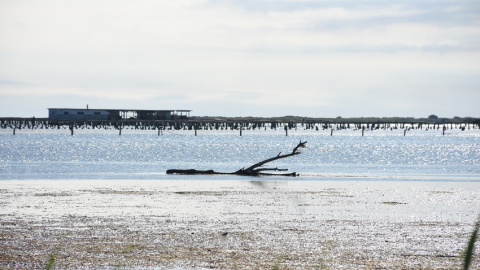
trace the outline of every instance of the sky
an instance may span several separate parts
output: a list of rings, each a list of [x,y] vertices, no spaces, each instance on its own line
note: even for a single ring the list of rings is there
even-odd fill
[[[403,1],[315,0],[148,0],[1,0],[0,5],[0,117],[48,117],[48,108],[86,108],[115,109],[192,110],[190,116],[244,116],[269,117],[290,115],[308,117],[427,117],[432,114],[442,117],[480,117],[480,0]]]

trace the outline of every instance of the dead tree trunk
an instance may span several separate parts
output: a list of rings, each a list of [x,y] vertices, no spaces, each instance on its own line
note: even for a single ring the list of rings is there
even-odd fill
[[[282,155],[281,151],[277,156],[264,160],[253,165],[247,168],[240,169],[235,172],[228,173],[220,172],[216,172],[212,170],[202,170],[188,169],[184,170],[180,169],[171,169],[167,170],[166,174],[173,174],[196,175],[202,174],[207,175],[214,175],[212,174],[221,175],[236,175],[253,176],[270,175],[291,176],[295,176],[299,175],[296,172],[290,173],[275,174],[269,173],[263,173],[266,171],[288,171],[288,169],[270,168],[263,168],[262,166],[270,162],[281,159],[293,156],[300,154],[299,148],[306,148],[307,141],[303,142],[299,141],[301,142],[295,147],[291,153]]]

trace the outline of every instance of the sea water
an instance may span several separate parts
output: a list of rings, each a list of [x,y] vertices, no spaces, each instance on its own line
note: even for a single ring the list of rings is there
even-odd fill
[[[299,130],[289,130],[288,135],[282,130],[244,130],[241,135],[238,130],[198,130],[196,136],[193,130],[167,130],[159,134],[154,130],[123,129],[121,135],[114,129],[77,129],[72,137],[67,129],[31,129],[17,130],[15,135],[8,129],[0,130],[0,180],[84,180],[88,179],[173,180],[241,180],[250,178],[235,176],[202,176],[166,175],[166,169],[183,169],[214,170],[220,172],[232,172],[276,155],[290,153],[299,142],[307,141],[307,148],[301,150],[302,154],[268,163],[265,167],[287,169],[300,175],[292,180],[414,181],[457,181],[480,182],[480,129],[451,130],[444,135],[441,130],[432,129],[428,130],[413,129],[405,133],[401,130],[378,130],[366,131],[363,137],[361,130],[337,130],[332,133],[328,130]],[[266,177],[262,180],[270,180],[278,177]]]
[[[365,131],[364,137],[360,130],[291,130],[286,135],[284,130],[244,130],[241,137],[238,130],[198,130],[196,136],[193,130],[168,130],[159,135],[155,130],[123,129],[121,136],[116,129],[77,129],[72,137],[68,129],[17,130],[15,135],[8,129],[0,131],[0,213],[2,240],[0,269],[44,269],[50,254],[58,253],[56,264],[61,269],[111,269],[114,264],[131,269],[237,269],[273,269],[277,261],[292,269],[355,269],[374,268],[389,269],[459,269],[463,262],[463,254],[480,211],[480,129],[450,130],[444,136],[441,130],[409,130],[381,130]],[[307,143],[301,154],[266,164],[270,168],[284,168],[301,175],[297,177],[245,177],[230,175],[167,175],[167,169],[211,169],[221,172],[232,172],[271,157],[291,152],[300,141]],[[473,262],[472,269],[480,267],[479,260]],[[474,258],[480,258],[477,248]]]

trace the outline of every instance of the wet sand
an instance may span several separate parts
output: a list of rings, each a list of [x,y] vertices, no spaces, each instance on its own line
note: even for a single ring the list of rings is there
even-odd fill
[[[172,181],[48,181],[0,181],[0,269],[45,269],[49,261],[57,269],[461,269],[463,262],[463,254],[480,208],[480,183],[349,181],[188,181],[184,180]],[[476,248],[472,269],[480,269],[480,248]]]

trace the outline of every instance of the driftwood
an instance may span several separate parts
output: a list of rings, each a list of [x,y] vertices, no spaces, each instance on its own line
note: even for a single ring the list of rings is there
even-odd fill
[[[300,154],[299,148],[306,148],[306,142],[299,141],[301,142],[295,147],[291,153],[282,155],[281,152],[276,156],[262,161],[255,164],[247,168],[243,168],[238,170],[234,172],[227,173],[223,172],[215,172],[214,170],[210,170],[180,169],[171,169],[167,170],[166,174],[173,174],[196,175],[233,175],[256,176],[268,175],[283,176],[298,176],[297,172],[289,173],[283,173],[279,174],[275,173],[265,173],[265,171],[288,171],[288,169],[270,168],[263,168],[262,166],[270,162],[281,159],[293,156]]]

